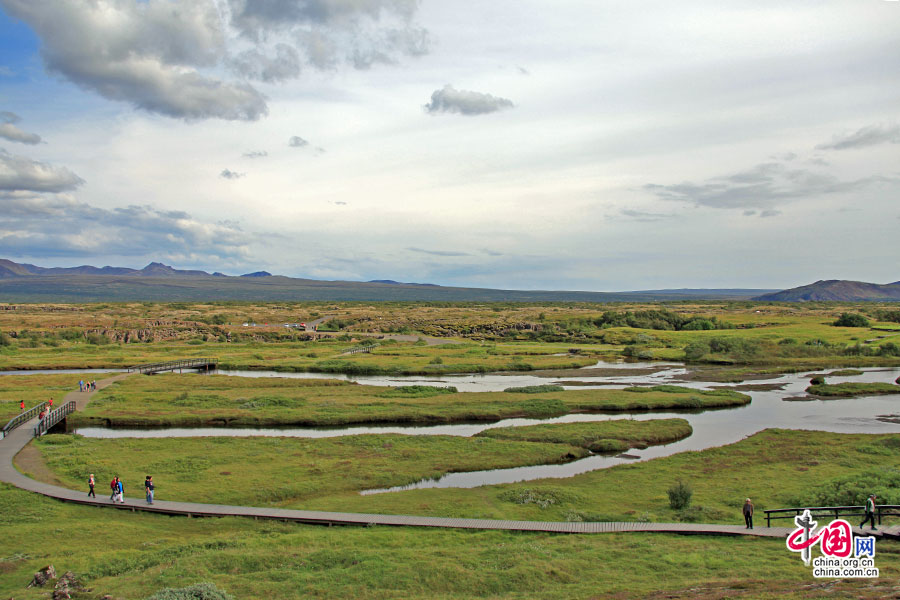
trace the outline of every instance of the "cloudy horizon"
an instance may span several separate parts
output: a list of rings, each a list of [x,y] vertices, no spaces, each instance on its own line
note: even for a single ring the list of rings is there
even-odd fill
[[[896,102],[900,88],[900,1],[712,2],[536,1],[292,0],[0,0],[0,258],[46,266],[108,265],[138,268],[156,260],[179,268],[236,273],[259,271],[317,279],[412,281],[462,287],[604,291],[680,288],[789,288],[827,278],[894,283],[900,254],[900,117]]]

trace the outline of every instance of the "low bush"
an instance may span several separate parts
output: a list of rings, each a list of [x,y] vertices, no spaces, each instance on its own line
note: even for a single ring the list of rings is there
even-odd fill
[[[540,385],[516,387],[505,388],[503,391],[509,393],[517,393],[534,394],[552,392],[560,392],[564,391],[564,386],[547,384],[545,385]]]
[[[226,592],[217,588],[214,584],[205,582],[196,584],[182,588],[168,588],[161,590],[146,598],[146,600],[234,600],[234,597]]]
[[[692,497],[692,490],[691,486],[682,480],[678,480],[678,482],[669,487],[667,491],[670,507],[675,510],[682,510],[686,508],[690,505]]]
[[[870,322],[863,315],[854,313],[842,313],[838,319],[832,324],[833,326],[848,327],[870,327]]]

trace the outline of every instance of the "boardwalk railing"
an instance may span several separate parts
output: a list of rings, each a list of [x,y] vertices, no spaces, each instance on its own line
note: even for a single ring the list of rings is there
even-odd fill
[[[34,437],[39,437],[51,429],[57,424],[65,419],[68,414],[70,414],[76,410],[76,404],[73,400],[52,411],[41,420],[34,428]]]
[[[128,372],[137,372],[150,374],[163,371],[183,369],[194,369],[215,370],[218,363],[218,359],[212,358],[194,358],[190,359],[183,359],[159,363],[146,364],[133,366],[127,369]]]
[[[23,412],[19,415],[10,420],[2,430],[0,430],[0,439],[5,438],[12,430],[36,416],[48,405],[48,402],[43,402]]]
[[[379,345],[377,344],[373,344],[369,345],[363,346],[358,346],[351,348],[343,353],[344,354],[369,353],[376,347]]]
[[[836,519],[844,517],[865,517],[864,506],[834,506],[832,507],[805,507],[765,510],[767,526],[771,528],[771,520],[790,519],[793,523],[793,518],[802,514],[805,510],[809,510],[812,518],[827,518]],[[879,526],[884,516],[900,516],[900,505],[875,505],[875,515]]]

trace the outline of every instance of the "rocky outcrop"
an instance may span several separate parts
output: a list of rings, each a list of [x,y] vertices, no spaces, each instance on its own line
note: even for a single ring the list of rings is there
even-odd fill
[[[71,600],[74,593],[86,591],[83,585],[77,579],[73,572],[67,571],[59,580],[55,586],[52,596],[52,600]]]
[[[56,579],[56,572],[53,565],[47,565],[34,574],[32,582],[27,587],[37,586],[42,587],[53,579]]]

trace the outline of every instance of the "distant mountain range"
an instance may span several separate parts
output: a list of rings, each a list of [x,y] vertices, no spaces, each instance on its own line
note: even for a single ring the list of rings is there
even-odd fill
[[[632,302],[748,299],[773,290],[747,289],[689,289],[610,292],[505,290],[481,288],[448,287],[425,283],[405,283],[392,280],[377,280],[365,282],[341,281],[327,281],[279,276],[263,271],[234,276],[197,270],[182,270],[154,261],[142,269],[84,266],[65,268],[47,268],[0,259],[0,302],[166,301],[209,300],[237,301],[344,301],[525,302]]]
[[[199,270],[180,270],[158,262],[152,262],[140,270],[131,268],[106,266],[101,268],[87,265],[65,268],[56,267],[50,268],[40,267],[29,264],[21,264],[5,259],[0,259],[0,278],[19,277],[25,277],[39,275],[59,275],[64,276],[87,275],[129,275],[147,277],[226,277],[228,276],[218,272],[212,274]],[[263,271],[241,275],[241,277],[251,277],[272,276],[269,272]]]
[[[842,280],[824,280],[808,285],[754,297],[753,300],[766,301],[797,302],[812,301],[843,301],[847,302],[866,301],[900,301],[900,281],[888,284],[879,284]]]

